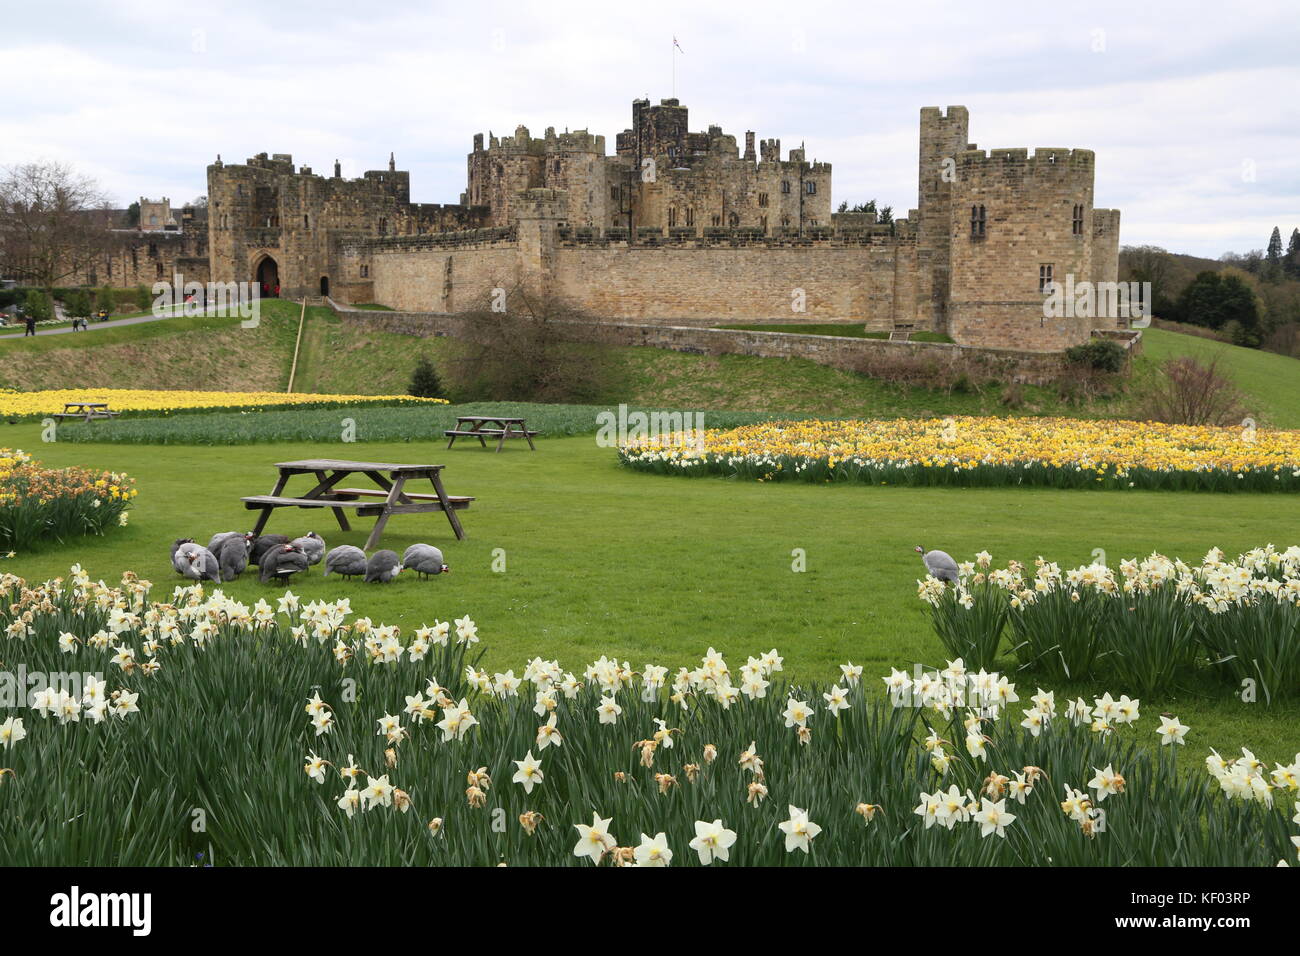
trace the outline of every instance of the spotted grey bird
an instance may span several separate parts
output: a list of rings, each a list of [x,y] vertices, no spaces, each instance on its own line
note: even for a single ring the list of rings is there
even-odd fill
[[[333,549],[326,555],[323,576],[328,576],[332,573],[336,573],[346,578],[364,575],[367,568],[367,558],[363,550],[357,547],[349,545],[341,545]]]
[[[307,535],[294,539],[290,542],[293,546],[301,551],[308,557],[309,565],[318,564],[324,557],[326,549],[325,540],[312,530]]]
[[[958,566],[954,559],[944,551],[934,550],[927,552],[920,545],[914,549],[920,554],[929,574],[939,580],[945,582],[959,583],[959,571]]]
[[[215,554],[217,554],[222,543],[228,538],[239,537],[245,533],[234,531],[215,533],[211,538],[207,547],[211,551]]]
[[[377,581],[385,583],[390,582],[401,572],[402,566],[395,551],[387,550],[380,550],[370,557],[367,562],[364,581],[368,583]]]
[[[183,546],[177,553],[185,556],[187,563],[183,572],[184,576],[196,581],[210,580],[219,584],[222,579],[219,565],[217,560],[210,550],[196,544],[191,543]]]
[[[286,543],[267,550],[262,556],[259,565],[259,574],[261,582],[266,583],[272,580],[283,581],[295,574],[306,571],[308,564],[307,556],[292,545]]]
[[[262,556],[269,550],[289,543],[288,537],[284,535],[273,534],[269,535],[262,535],[254,539],[249,563],[260,566]]]
[[[450,568],[444,562],[443,554],[438,548],[422,543],[410,545],[405,551],[401,562],[403,569],[410,570],[424,578],[441,573],[450,573]]]
[[[222,536],[215,549],[211,549],[217,559],[223,581],[232,581],[247,569],[253,540],[251,534],[236,533]]]
[[[175,539],[171,549],[171,562],[177,573],[184,575],[189,564],[189,546],[198,547],[192,538]]]

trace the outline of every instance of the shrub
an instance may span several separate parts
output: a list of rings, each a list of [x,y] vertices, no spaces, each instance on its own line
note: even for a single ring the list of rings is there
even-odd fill
[[[1123,371],[1126,360],[1126,354],[1122,346],[1114,340],[1103,338],[1094,338],[1083,344],[1067,348],[1065,354],[1068,363],[1107,373],[1119,373]]]
[[[1242,422],[1246,414],[1241,393],[1230,379],[1218,371],[1218,356],[1203,364],[1190,357],[1170,359],[1163,364],[1156,386],[1148,396],[1139,417],[1169,424],[1226,426]]]
[[[35,289],[29,289],[25,295],[24,312],[39,322],[48,320],[54,317],[52,302],[45,292]]]
[[[90,316],[92,310],[90,296],[86,290],[73,290],[64,300],[64,310],[67,315],[74,318],[85,318]]]
[[[610,370],[606,349],[572,342],[563,323],[570,321],[590,321],[589,317],[553,296],[536,294],[517,286],[506,298],[504,311],[494,309],[489,301],[463,315],[470,338],[455,343],[450,360],[444,362],[443,373],[458,401],[526,401],[548,403],[582,403],[600,398],[608,389]]]

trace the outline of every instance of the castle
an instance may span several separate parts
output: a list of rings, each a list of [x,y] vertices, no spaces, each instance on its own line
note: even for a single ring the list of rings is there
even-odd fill
[[[475,135],[459,204],[412,204],[409,178],[390,154],[388,167],[345,180],[336,161],[331,176],[295,166],[289,154],[261,154],[240,165],[217,162],[208,167],[207,272],[197,280],[258,282],[266,292],[291,297],[328,295],[340,302],[378,302],[396,309],[450,313],[473,308],[492,289],[524,284],[559,296],[599,318],[690,325],[746,321],[854,321],[881,332],[939,331],[960,345],[1051,352],[1086,341],[1094,329],[1122,327],[1124,320],[1045,316],[1044,293],[1053,281],[1114,282],[1118,275],[1119,211],[1093,207],[1094,153],[1083,148],[979,149],[969,141],[967,108],[921,109],[917,207],[892,223],[878,223],[874,214],[831,212],[831,164],[808,160],[802,146],[783,155],[780,142],[745,133],[744,148],[718,126],[691,133],[685,105],[634,100],[631,126],[617,135],[613,154],[607,154],[605,138],[583,130],[534,136],[522,125],[509,137]]]

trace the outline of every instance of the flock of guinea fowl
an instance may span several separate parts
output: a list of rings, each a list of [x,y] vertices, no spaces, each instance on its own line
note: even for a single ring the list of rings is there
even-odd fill
[[[229,582],[241,576],[250,565],[257,566],[262,583],[286,580],[324,561],[324,577],[334,573],[347,578],[362,576],[365,582],[390,583],[405,569],[424,578],[450,571],[439,548],[419,542],[407,548],[401,559],[393,550],[380,550],[369,556],[360,548],[350,545],[341,545],[326,552],[326,542],[314,531],[293,540],[284,535],[256,535],[252,532],[231,531],[214,534],[206,548],[189,538],[175,540],[170,557],[178,574],[196,581]]]

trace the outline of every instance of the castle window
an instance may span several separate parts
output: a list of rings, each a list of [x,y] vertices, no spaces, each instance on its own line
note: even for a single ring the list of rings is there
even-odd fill
[[[1083,228],[1084,218],[1084,204],[1075,204],[1073,208],[1072,227],[1072,234],[1078,236],[1082,236],[1084,232]]]
[[[674,228],[677,224],[677,212],[676,207],[672,207],[670,206],[668,210],[668,224],[669,228]]]
[[[368,266],[369,265],[363,264],[360,267],[360,278],[368,278],[369,275]]]
[[[309,219],[308,214],[303,214],[303,228],[309,228]]]
[[[789,194],[791,190],[790,187],[790,180],[783,180],[782,183],[781,190],[783,194]]]
[[[158,251],[156,243],[150,242],[148,248],[148,253],[150,257],[156,258],[158,255]]]
[[[1053,264],[1041,264],[1039,268],[1039,292],[1045,294],[1050,293],[1054,284],[1053,277]]]
[[[686,210],[686,227],[694,227],[695,223],[694,218],[694,212],[693,208],[689,207]]]
[[[734,229],[739,227],[740,223],[740,218],[738,214],[734,212],[730,214],[730,226]]]
[[[806,194],[811,195],[816,194],[817,190],[817,185],[815,181],[809,181],[804,184]]]
[[[970,234],[972,239],[981,239],[985,237],[986,233],[986,211],[984,205],[980,205],[971,207]]]
[[[381,236],[387,234],[387,222],[386,218],[382,218],[379,220],[378,231]]]
[[[161,261],[157,261],[155,270],[156,274],[156,278],[161,279],[163,278],[163,265]]]
[[[768,195],[765,191],[758,194],[758,206],[765,209],[768,205]]]
[[[768,218],[764,215],[760,220],[760,226],[764,233],[766,233],[768,228]]]
[[[719,227],[721,224],[721,215],[713,215],[711,218],[713,227]]]
[[[610,196],[611,200],[616,201],[620,200],[620,187],[616,185],[611,186],[610,192]]]
[[[562,167],[560,159],[556,159],[554,163],[554,172],[558,175],[561,171]]]

